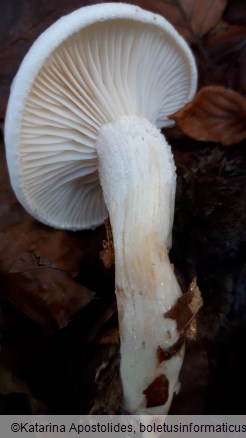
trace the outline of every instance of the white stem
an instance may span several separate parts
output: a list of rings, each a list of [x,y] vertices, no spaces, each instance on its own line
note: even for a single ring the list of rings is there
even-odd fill
[[[133,413],[142,412],[166,414],[169,408],[183,359],[183,348],[167,360],[160,361],[157,351],[165,351],[177,342],[179,337],[175,320],[168,319],[163,316],[176,302],[181,292],[168,257],[171,242],[176,184],[176,174],[171,149],[158,129],[145,119],[132,116],[122,118],[103,127],[99,135],[96,146],[99,160],[99,174],[105,200],[109,213],[113,233],[115,256],[115,276],[121,346],[121,363],[120,370],[126,411]],[[156,407],[151,407],[156,404],[144,392],[158,376],[163,376],[155,383],[161,388],[166,377],[168,381],[168,397],[166,401],[163,388],[163,403],[159,400]]]

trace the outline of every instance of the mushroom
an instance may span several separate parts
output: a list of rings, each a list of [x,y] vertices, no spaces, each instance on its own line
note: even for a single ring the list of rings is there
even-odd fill
[[[174,211],[176,180],[175,166],[171,150],[160,130],[174,123],[167,118],[192,99],[196,89],[197,77],[195,63],[189,47],[173,27],[162,17],[132,5],[108,3],[84,7],[60,19],[40,36],[26,55],[14,80],[6,114],[5,135],[7,161],[12,186],[18,199],[32,216],[50,226],[62,229],[79,230],[98,227],[109,216],[112,228],[115,256],[115,288],[118,310],[121,347],[120,374],[122,384],[125,410],[131,413],[167,414],[177,383],[184,353],[184,346],[175,319],[165,316],[181,296],[181,291],[169,260]]]

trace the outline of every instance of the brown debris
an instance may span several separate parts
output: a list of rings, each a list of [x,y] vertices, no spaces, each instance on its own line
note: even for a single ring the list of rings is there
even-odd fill
[[[157,355],[159,363],[168,360],[178,353],[182,347],[184,343],[184,336],[181,336],[172,346],[166,349],[160,346],[158,346],[157,351]]]
[[[58,328],[62,328],[67,325],[72,316],[84,307],[93,299],[94,295],[92,291],[74,281],[71,275],[60,270],[46,267],[41,267],[23,272],[0,274],[0,281],[1,285],[0,298],[5,298],[17,308],[41,326],[47,330]]]
[[[98,389],[98,395],[96,396],[94,404],[90,411],[89,415],[120,415],[125,413],[122,408],[123,402],[122,403],[123,397],[122,388],[120,379],[119,368],[120,361],[119,358],[119,347],[116,345],[112,345],[108,350],[108,357],[107,361],[103,363],[97,371],[96,377],[96,381]]]
[[[187,330],[185,334],[185,339],[191,341],[196,341],[198,336],[198,327],[197,318],[193,318],[188,326]]]
[[[119,345],[120,343],[119,334],[119,330],[118,328],[114,328],[103,334],[104,335],[100,338],[99,343],[100,344],[107,344],[111,345],[114,344]]]
[[[202,305],[202,299],[201,294],[196,282],[196,278],[194,278],[189,287],[188,291],[181,296],[173,307],[164,314],[164,317],[176,320],[179,333],[184,333],[187,329],[189,325],[192,320],[196,315]]]
[[[169,382],[165,375],[166,374],[161,374],[160,376],[156,377],[154,381],[143,391],[143,393],[146,397],[147,404],[147,408],[164,405],[168,399]]]
[[[106,240],[103,240],[102,245],[103,243],[103,249],[100,253],[100,257],[106,269],[110,269],[114,264],[114,248],[112,231],[109,219],[107,219],[106,221],[105,219],[106,236]]]

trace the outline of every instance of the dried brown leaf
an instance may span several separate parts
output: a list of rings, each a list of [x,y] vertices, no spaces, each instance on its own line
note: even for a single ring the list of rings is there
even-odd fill
[[[189,41],[194,41],[204,35],[214,26],[215,26],[220,19],[227,4],[227,0],[157,0],[154,2],[151,0],[136,0],[134,3],[144,8],[164,16],[168,20],[172,23],[181,34]]]
[[[215,26],[221,17],[225,8],[227,4],[227,0],[199,0],[199,2],[195,0],[180,0],[179,3],[185,17],[189,24],[191,30],[190,31],[193,40],[194,36],[199,37],[204,35],[214,26]]]
[[[94,295],[92,291],[75,282],[71,275],[59,270],[51,268],[37,268],[25,272],[0,275],[0,296],[8,300],[16,307],[41,326],[47,329],[60,328],[64,327],[72,316],[92,300]]]
[[[201,89],[196,96],[194,100],[179,111],[171,116],[175,121],[180,129],[188,136],[197,140],[204,141],[210,141],[219,142],[225,145],[231,145],[239,142],[246,138],[246,99],[234,91],[218,86],[209,86]]]

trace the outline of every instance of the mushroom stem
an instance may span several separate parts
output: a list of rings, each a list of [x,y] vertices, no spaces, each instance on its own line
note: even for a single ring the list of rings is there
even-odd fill
[[[120,369],[125,408],[129,413],[143,413],[164,414],[168,412],[182,363],[184,348],[179,336],[175,320],[163,316],[175,304],[181,292],[168,257],[168,253],[171,246],[171,236],[174,212],[176,181],[175,167],[171,150],[164,137],[156,127],[146,119],[133,116],[125,116],[116,121],[103,126],[99,134],[96,146],[98,155],[100,180],[109,214],[113,233],[115,256],[115,278],[121,346],[121,362]],[[180,345],[177,350],[174,345]]]

